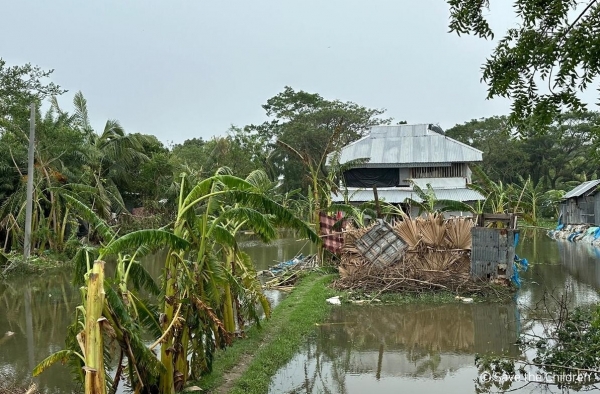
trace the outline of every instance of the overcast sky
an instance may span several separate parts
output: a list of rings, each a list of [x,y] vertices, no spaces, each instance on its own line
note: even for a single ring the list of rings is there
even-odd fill
[[[438,123],[445,129],[472,119],[508,113],[510,104],[506,99],[486,100],[486,86],[480,82],[480,67],[493,48],[493,43],[477,38],[448,33],[448,6],[444,0],[335,0],[137,1],[113,1],[19,0],[3,2],[0,29],[0,56],[11,65],[29,62],[55,70],[52,80],[70,91],[59,99],[64,109],[69,111],[73,94],[80,89],[86,98],[94,127],[99,131],[107,118],[118,119],[128,132],[154,133],[161,141],[178,143],[190,138],[224,135],[231,124],[241,126],[266,120],[262,105],[286,86],[319,94],[328,99],[349,100],[368,107],[387,109],[388,116],[411,123]],[[504,9],[493,7],[490,16],[498,34],[515,23],[510,4],[507,0]]]

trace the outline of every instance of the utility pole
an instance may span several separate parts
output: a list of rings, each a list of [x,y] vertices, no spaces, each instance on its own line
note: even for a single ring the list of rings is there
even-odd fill
[[[34,164],[35,134],[35,103],[32,102],[30,108],[30,129],[28,155],[28,165],[26,199],[26,213],[25,226],[24,249],[24,257],[26,261],[29,258],[31,250],[31,229],[32,219],[33,197]]]

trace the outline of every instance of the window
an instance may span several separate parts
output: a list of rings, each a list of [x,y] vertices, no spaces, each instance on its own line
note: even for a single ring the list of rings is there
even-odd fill
[[[426,178],[440,178],[461,177],[465,177],[464,164],[458,163],[454,163],[450,166],[438,167],[417,167],[411,169],[411,176],[413,179]]]

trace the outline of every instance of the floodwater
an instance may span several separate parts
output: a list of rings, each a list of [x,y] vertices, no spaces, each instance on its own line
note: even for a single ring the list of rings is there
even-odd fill
[[[27,386],[31,379],[31,372],[37,364],[51,354],[64,348],[64,341],[67,328],[72,322],[74,312],[81,299],[80,293],[72,284],[72,271],[65,270],[52,273],[50,277],[46,274],[15,278],[8,281],[0,281],[0,379],[9,376],[13,382]],[[244,236],[240,241],[241,248],[252,257],[258,270],[265,269],[279,261],[289,260],[300,253],[309,254],[313,251],[312,246],[305,241],[297,241],[290,232],[271,244],[265,245],[250,236]],[[82,391],[73,381],[69,369],[57,363],[34,380],[40,390],[47,393],[77,393]],[[155,255],[144,258],[143,264],[154,278],[158,278],[161,274],[166,252],[162,252]],[[277,304],[283,295],[276,291],[265,291],[273,306]],[[13,333],[10,337],[4,333]]]
[[[374,392],[378,394],[393,393],[475,393],[479,373],[474,363],[477,354],[501,354],[515,359],[523,356],[514,341],[524,332],[543,333],[543,326],[537,319],[545,314],[545,305],[552,307],[550,302],[542,303],[550,295],[559,298],[564,295],[571,306],[597,303],[600,284],[600,251],[588,245],[550,240],[542,230],[534,231],[530,229],[521,231],[521,243],[516,252],[530,261],[529,271],[521,274],[523,284],[511,303],[444,304],[440,305],[418,304],[395,306],[342,306],[334,308],[327,321],[317,326],[314,333],[296,356],[272,378],[270,393],[357,393]],[[547,386],[515,384],[509,389],[522,393],[546,392]],[[550,389],[560,392],[556,387]]]
[[[524,284],[511,304],[463,304],[384,306],[344,306],[334,309],[329,319],[315,329],[315,333],[291,362],[279,371],[273,379],[270,392],[275,393],[360,393],[377,390],[378,394],[405,392],[474,393],[477,375],[474,360],[476,354],[494,352],[516,357],[520,355],[514,343],[519,333],[539,328],[534,319],[540,314],[534,308],[546,293],[568,294],[573,306],[597,302],[600,285],[600,251],[585,245],[550,240],[543,231],[522,233],[518,254],[532,262],[529,271],[523,274]],[[79,291],[71,286],[71,272],[63,271],[47,275],[29,276],[0,283],[0,376],[11,375],[16,382],[29,382],[33,367],[50,354],[63,348],[66,328],[71,323],[74,309],[80,302]],[[298,241],[289,235],[270,245],[264,245],[249,236],[239,240],[245,251],[250,254],[259,271],[277,262],[290,259],[300,252],[307,254],[312,251],[307,241]],[[74,384],[67,368],[58,364],[34,380],[45,393],[68,393],[81,391]],[[164,256],[159,255],[146,258],[145,265],[153,276],[159,277]],[[280,293],[272,292],[268,294],[274,304],[279,301]],[[7,332],[13,332],[12,337],[3,336]]]

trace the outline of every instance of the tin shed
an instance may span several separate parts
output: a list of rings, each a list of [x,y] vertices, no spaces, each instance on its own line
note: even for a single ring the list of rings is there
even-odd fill
[[[600,180],[593,180],[581,184],[565,194],[564,199],[560,206],[562,221],[565,224],[600,224],[600,193],[596,193],[600,184]]]

